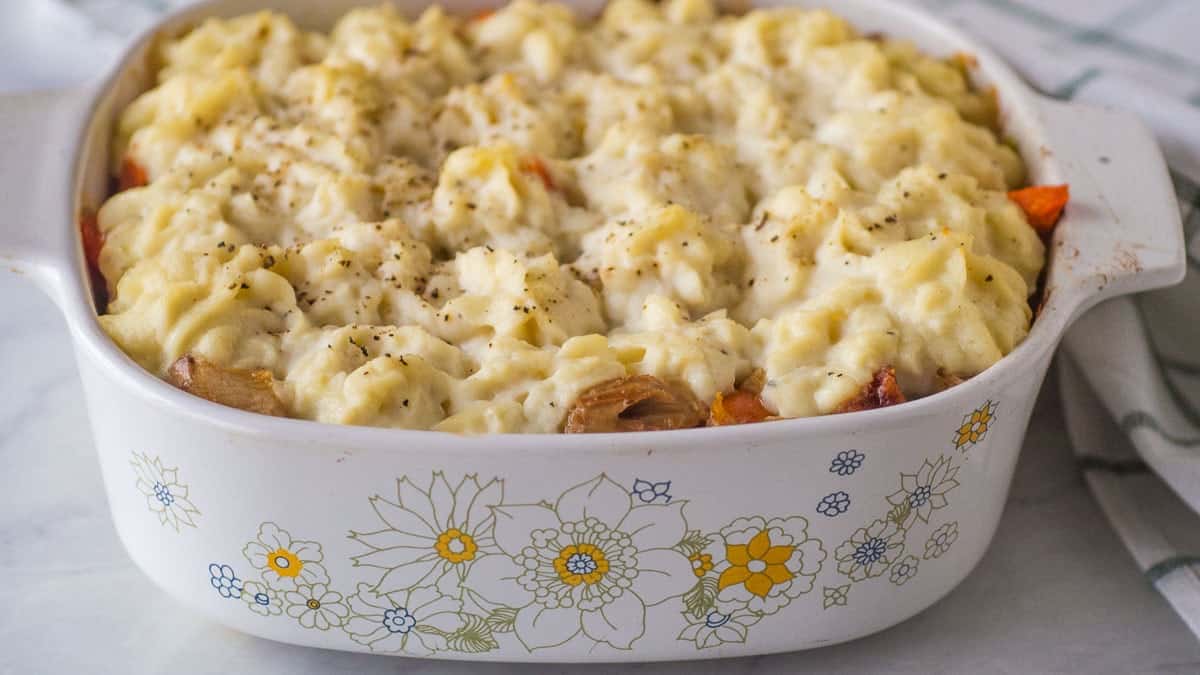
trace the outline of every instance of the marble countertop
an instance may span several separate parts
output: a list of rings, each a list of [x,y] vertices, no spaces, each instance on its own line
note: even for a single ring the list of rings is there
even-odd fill
[[[424,661],[342,653],[283,645],[235,633],[189,612],[157,589],[133,565],[120,546],[109,517],[66,327],[52,304],[25,279],[0,274],[0,518],[0,673],[259,673],[393,672],[428,673],[524,673],[529,666]],[[1041,395],[998,535],[978,569],[954,592],[918,617],[885,632],[850,643],[814,651],[746,659],[670,664],[546,668],[553,672],[755,673],[784,672],[861,673],[1189,673],[1200,672],[1200,644],[1138,572],[1085,488],[1068,449],[1053,378]],[[6,0],[0,4],[0,91],[67,84],[85,76],[95,66],[34,49],[18,26],[36,24],[70,39],[86,39],[86,32],[37,0]],[[114,46],[96,42],[96,52],[106,57]]]

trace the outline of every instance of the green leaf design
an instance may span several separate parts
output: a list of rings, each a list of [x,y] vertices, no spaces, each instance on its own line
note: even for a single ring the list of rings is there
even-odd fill
[[[470,614],[463,614],[464,624],[461,628],[447,637],[447,643],[450,650],[467,653],[479,653],[498,649],[499,645],[494,636],[487,620],[476,615]]]
[[[699,530],[691,530],[686,533],[684,537],[675,547],[676,550],[689,557],[700,553],[713,541],[711,536],[702,534]]]
[[[690,590],[682,597],[686,613],[698,620],[703,620],[711,611],[715,605],[718,589],[717,579],[711,576],[705,576]]]
[[[912,510],[911,503],[906,499],[892,509],[887,516],[888,520],[894,523],[900,528],[904,528],[904,524],[907,520]]]
[[[425,634],[439,636],[445,638],[449,638],[452,634],[432,626],[418,625],[413,629],[417,632]]]
[[[518,609],[509,607],[498,607],[489,613],[486,619],[486,623],[493,633],[505,633],[515,631],[515,623]]]

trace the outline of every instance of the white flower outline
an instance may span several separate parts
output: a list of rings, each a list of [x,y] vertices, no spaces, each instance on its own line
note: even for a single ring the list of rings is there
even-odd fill
[[[333,627],[341,627],[350,614],[342,594],[329,588],[327,583],[302,584],[298,583],[293,590],[288,590],[283,592],[287,615],[297,620],[301,627],[326,631]]]
[[[791,574],[791,578],[773,583],[766,595],[757,595],[742,580],[719,589],[715,604],[722,613],[731,615],[742,609],[766,615],[774,614],[797,598],[811,591],[828,555],[820,540],[810,536],[808,530],[810,523],[803,515],[767,519],[761,516],[741,517],[734,519],[713,536],[705,551],[716,561],[713,572],[721,581],[733,567],[750,567],[730,559],[731,555],[749,548],[751,540],[766,531],[770,546],[792,547],[792,551],[785,561],[779,563]]]
[[[603,474],[563,491],[554,505],[544,503],[495,506],[494,537],[500,552],[482,557],[468,570],[464,585],[489,603],[517,609],[514,627],[516,638],[530,651],[562,645],[581,633],[593,641],[627,651],[645,632],[645,609],[686,593],[697,581],[688,557],[673,549],[688,531],[682,510],[687,501],[674,499],[670,504],[633,504],[631,492]],[[606,565],[594,568],[589,582],[554,567],[570,547],[581,544],[593,547],[580,555],[595,563],[603,559]]]
[[[181,525],[193,528],[197,527],[194,517],[202,514],[190,500],[188,486],[179,482],[177,467],[168,468],[164,466],[160,457],[152,457],[147,453],[132,452],[130,464],[135,472],[137,489],[145,495],[148,509],[158,517],[160,524],[171,527],[177,532],[181,532]]]
[[[347,599],[351,614],[341,627],[353,641],[375,652],[400,652],[424,657],[448,649],[446,636],[460,629],[464,623],[461,614],[463,608],[461,600],[443,594],[434,586],[425,586],[389,594],[376,593],[369,583],[359,583],[354,594]],[[389,612],[394,614],[403,611],[410,622],[388,624]]]
[[[906,530],[892,520],[886,518],[877,520],[857,530],[834,551],[838,571],[852,581],[861,581],[881,575],[904,553]]]
[[[890,569],[889,578],[890,582],[898,586],[902,586],[908,581],[915,577],[919,570],[920,558],[911,554],[894,562]]]
[[[241,598],[250,610],[262,616],[277,616],[283,613],[283,599],[277,591],[261,581],[251,580],[244,583]]]
[[[385,527],[371,532],[351,531],[348,537],[371,550],[351,558],[354,567],[374,567],[384,571],[373,587],[377,593],[387,594],[431,584],[437,585],[443,594],[460,597],[462,580],[471,564],[482,556],[498,552],[492,534],[494,518],[491,508],[503,503],[504,481],[494,477],[481,485],[476,474],[467,474],[452,488],[442,471],[434,471],[428,489],[421,489],[407,475],[396,479],[397,501],[393,502],[377,494],[370,498],[372,509]],[[447,543],[458,547],[464,558],[455,562],[439,551],[438,545],[446,547]],[[453,530],[459,536],[444,540]],[[461,549],[468,540],[473,548]]]
[[[923,559],[927,560],[939,558],[946,553],[957,540],[959,536],[958,521],[951,521],[940,526],[930,535],[925,544]]]
[[[956,477],[960,467],[952,466],[950,457],[941,454],[932,464],[929,459],[924,459],[920,468],[913,474],[900,473],[901,488],[886,498],[889,504],[899,508],[904,516],[898,524],[901,528],[908,529],[917,519],[928,524],[932,512],[945,507],[949,504],[946,495],[960,484]]]
[[[322,563],[323,554],[320,544],[313,541],[293,539],[288,531],[284,530],[273,522],[268,521],[261,524],[255,541],[247,543],[243,549],[243,555],[253,568],[259,571],[263,582],[276,591],[291,591],[300,585],[329,584],[329,578]],[[272,562],[272,557],[282,549],[295,557],[288,565],[299,565],[299,569],[293,573],[282,572],[283,566]]]
[[[743,644],[749,635],[749,628],[756,624],[763,618],[762,614],[743,609],[736,610],[729,614],[725,614],[714,608],[708,614],[703,621],[693,622],[687,612],[683,613],[690,623],[679,633],[676,639],[693,642],[698,650],[706,649],[726,644]]]

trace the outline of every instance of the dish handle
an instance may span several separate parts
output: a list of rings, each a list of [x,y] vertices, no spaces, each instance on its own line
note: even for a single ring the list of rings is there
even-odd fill
[[[75,90],[57,90],[0,94],[0,205],[0,269],[32,277],[45,290],[53,295],[56,272],[63,270],[74,253],[73,222],[63,223],[63,214],[69,214],[70,189],[77,138],[73,126],[78,98]]]
[[[1035,176],[1037,183],[1068,182],[1071,194],[1067,209],[1055,232],[1047,291],[1051,301],[1067,309],[1071,318],[1108,298],[1172,285],[1181,281],[1185,273],[1184,238],[1176,194],[1164,158],[1150,130],[1135,116],[1127,112],[1044,99],[1039,102],[1039,114],[1053,146],[1055,175]]]

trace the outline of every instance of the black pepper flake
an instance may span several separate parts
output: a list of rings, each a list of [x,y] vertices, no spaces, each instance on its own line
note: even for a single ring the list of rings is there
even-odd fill
[[[988,274],[985,278],[986,283],[987,282],[991,282],[995,279],[994,278],[992,274]]]
[[[937,180],[943,180],[946,178],[948,174],[944,172],[938,174],[937,178],[939,179]]]
[[[897,215],[893,214],[886,217],[885,217],[884,221],[890,224],[893,224],[897,222]]]

